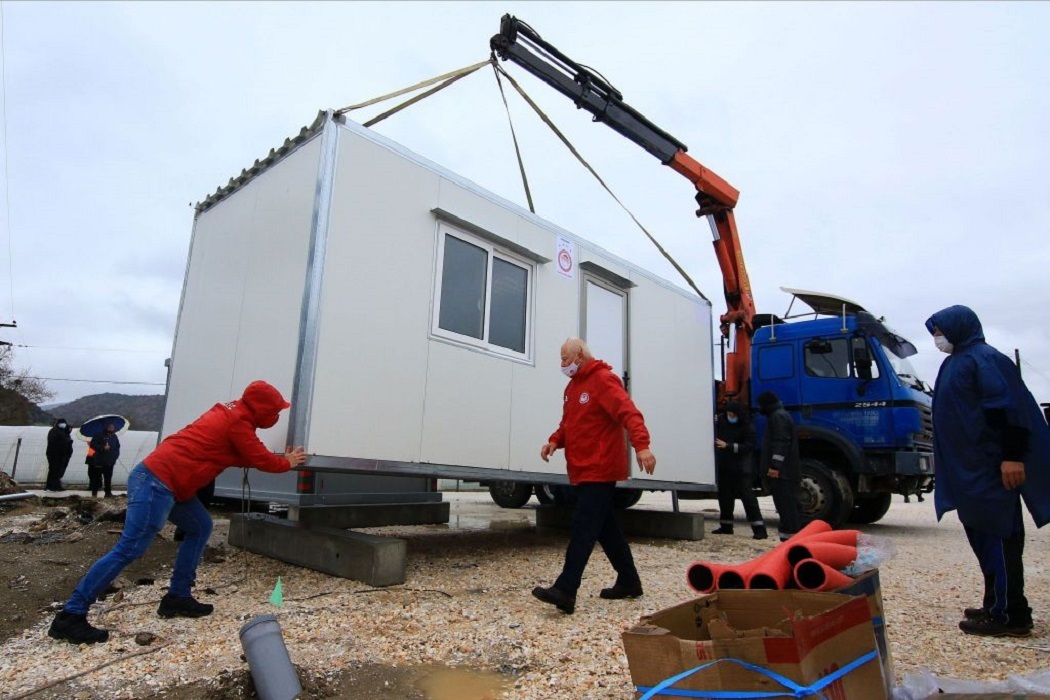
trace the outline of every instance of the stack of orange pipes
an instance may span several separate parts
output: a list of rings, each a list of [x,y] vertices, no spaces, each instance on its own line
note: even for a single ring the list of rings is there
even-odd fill
[[[778,590],[795,587],[815,591],[832,590],[848,584],[852,579],[839,571],[847,567],[857,559],[857,539],[860,533],[855,530],[834,530],[824,521],[814,520],[793,536],[754,560],[734,565],[698,561],[689,566],[686,576],[690,587],[699,593],[708,593],[721,589],[759,589]]]

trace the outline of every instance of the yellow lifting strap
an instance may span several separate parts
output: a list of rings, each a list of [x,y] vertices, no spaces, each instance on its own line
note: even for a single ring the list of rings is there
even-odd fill
[[[354,110],[369,106],[444,81],[440,85],[410,99],[364,123],[363,126],[370,127],[409,106],[439,91],[488,64],[489,59],[481,62],[425,80],[416,84],[382,96],[336,110],[334,114],[338,116]]]
[[[514,79],[500,66],[496,65],[497,71],[505,77],[543,121],[549,127],[576,158],[598,181],[607,192],[620,206],[656,247],[665,258],[679,273],[693,290],[702,298],[709,301],[686,272],[635,216],[605,182],[550,119],[526,93]]]

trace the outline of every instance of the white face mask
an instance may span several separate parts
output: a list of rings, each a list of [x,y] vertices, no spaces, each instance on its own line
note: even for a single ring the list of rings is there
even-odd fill
[[[936,335],[934,338],[934,343],[938,350],[950,354],[953,350],[953,344],[948,341],[947,338],[942,335]]]
[[[566,366],[561,367],[561,372],[566,376],[570,378],[574,376],[577,372],[580,366],[574,362]]]

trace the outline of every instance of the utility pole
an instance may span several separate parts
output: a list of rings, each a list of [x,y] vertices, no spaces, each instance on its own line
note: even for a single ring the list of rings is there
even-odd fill
[[[1015,363],[1020,376],[1021,373],[1021,361],[1019,351],[1019,349],[1015,348]]]

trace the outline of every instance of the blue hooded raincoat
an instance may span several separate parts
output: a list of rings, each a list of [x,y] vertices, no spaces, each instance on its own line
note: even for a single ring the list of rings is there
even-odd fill
[[[956,305],[936,312],[925,323],[931,335],[936,327],[953,346],[952,353],[943,361],[936,380],[933,404],[933,424],[936,473],[935,503],[938,520],[948,511],[957,510],[960,521],[968,527],[1005,538],[1011,537],[1020,505],[1017,490],[1007,490],[1002,482],[1003,428],[988,420],[989,414],[1005,415],[1006,424],[1029,430],[1028,450],[1023,458],[1026,480],[1019,491],[1038,528],[1050,521],[1050,430],[1037,403],[1023,382],[1019,371],[1011,360],[985,342],[982,326],[976,314],[968,307]]]

